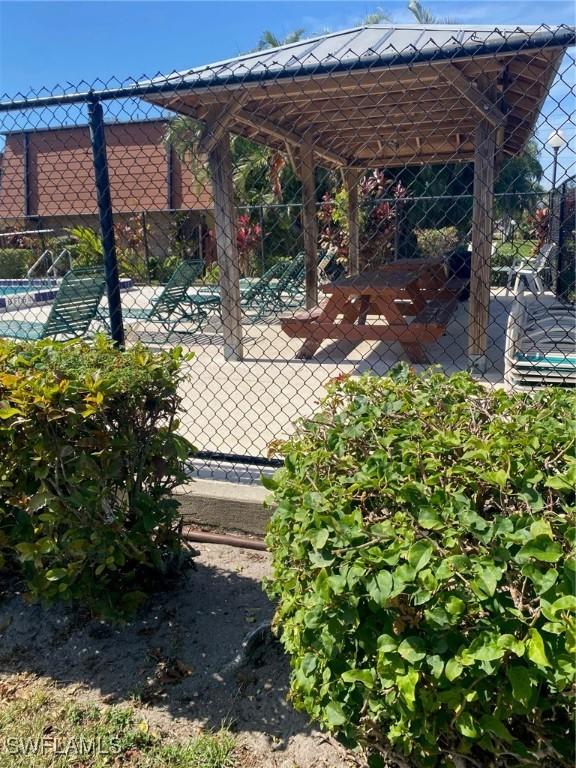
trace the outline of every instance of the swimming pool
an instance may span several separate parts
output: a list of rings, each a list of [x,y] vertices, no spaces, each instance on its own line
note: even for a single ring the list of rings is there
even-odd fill
[[[1,280],[0,282],[0,297],[16,294],[29,293],[33,287],[29,285],[21,285],[15,286],[3,285]]]
[[[17,309],[30,307],[52,301],[56,294],[58,288],[58,284],[56,280],[48,279],[2,279],[0,282],[0,312],[4,312]]]
[[[32,279],[28,280],[20,279],[0,279],[0,313],[9,311],[13,311],[52,302],[57,294],[59,281],[50,279]],[[120,290],[130,290],[133,286],[132,279],[120,278]]]

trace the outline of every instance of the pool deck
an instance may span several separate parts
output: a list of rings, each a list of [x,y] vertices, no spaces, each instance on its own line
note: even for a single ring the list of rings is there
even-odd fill
[[[405,357],[399,343],[365,341],[357,344],[326,341],[312,360],[305,361],[293,359],[302,340],[289,338],[282,333],[278,319],[244,325],[244,361],[238,362],[226,361],[222,353],[221,323],[214,317],[206,325],[202,333],[191,335],[175,334],[167,335],[160,326],[146,322],[126,321],[126,336],[128,344],[138,340],[153,348],[163,348],[179,344],[196,353],[193,361],[186,365],[189,376],[181,388],[183,411],[181,430],[198,448],[225,453],[265,456],[271,441],[288,437],[295,419],[310,415],[315,409],[328,380],[343,373],[357,375],[367,371],[383,374]],[[449,372],[467,369],[467,303],[462,303],[453,317],[444,336],[436,343],[426,347],[431,360]],[[512,299],[501,289],[493,289],[490,310],[489,368],[481,379],[493,385],[502,385],[504,340],[508,313]],[[123,305],[128,308],[147,306],[154,291],[146,286],[123,293]],[[14,319],[43,320],[50,307],[39,306],[11,313]]]

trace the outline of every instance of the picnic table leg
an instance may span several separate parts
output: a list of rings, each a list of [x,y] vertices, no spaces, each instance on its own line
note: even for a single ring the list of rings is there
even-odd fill
[[[318,323],[334,321],[339,314],[343,314],[345,319],[352,324],[358,316],[359,306],[359,302],[353,302],[338,293],[333,293],[329,299],[322,312],[317,319]],[[325,339],[329,337],[315,335],[313,323],[310,327],[311,334],[305,340],[296,354],[295,358],[304,360],[312,358]]]
[[[370,300],[368,296],[362,296],[358,302],[359,306],[357,325],[365,325],[370,306]]]
[[[395,295],[391,294],[382,298],[378,302],[379,308],[389,324],[409,327],[403,315],[396,306],[394,302]],[[410,361],[416,364],[424,364],[429,363],[429,358],[424,348],[420,342],[412,342],[398,341]],[[415,294],[413,296],[409,294],[411,299],[419,302],[423,299]]]

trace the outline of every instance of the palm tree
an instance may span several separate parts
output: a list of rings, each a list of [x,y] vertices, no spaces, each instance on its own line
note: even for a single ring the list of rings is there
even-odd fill
[[[374,25],[379,24],[385,21],[391,21],[391,16],[380,8],[379,8],[371,14],[369,14],[363,19],[362,24],[364,26]]]
[[[423,6],[420,0],[409,0],[408,4],[408,8],[415,18],[416,21],[420,24],[447,24],[454,23],[454,21],[447,17],[439,17],[434,15],[430,10]]]
[[[303,38],[305,32],[304,28],[299,28],[290,33],[283,39],[278,38],[273,32],[266,30],[263,32],[257,47],[255,50],[263,50],[271,48],[274,48],[298,42]]]
[[[282,177],[285,172],[290,174],[290,169],[281,153],[239,136],[233,136],[231,140],[231,151],[234,170],[234,184],[238,201],[245,204],[273,202],[279,199],[282,193]],[[187,116],[181,115],[170,121],[164,135],[165,144],[172,147],[182,162],[191,168],[198,183],[203,184],[207,183],[207,171],[204,158],[199,157],[196,148],[203,129],[203,124]],[[304,28],[299,28],[290,33],[283,39],[278,38],[274,33],[268,30],[263,32],[256,51],[277,47],[297,42],[303,38]],[[262,184],[262,179],[267,180],[265,189]]]

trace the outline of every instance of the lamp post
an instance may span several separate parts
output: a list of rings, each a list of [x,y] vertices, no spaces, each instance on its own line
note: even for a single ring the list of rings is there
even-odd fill
[[[548,138],[547,142],[548,146],[552,149],[553,153],[552,187],[552,191],[555,191],[556,186],[558,159],[558,153],[561,148],[565,146],[567,142],[564,134],[562,130],[558,129],[552,132]]]
[[[559,150],[565,146],[567,142],[563,132],[559,129],[555,129],[549,136],[547,142],[548,147],[552,149],[553,155],[552,182],[549,198],[549,215],[548,240],[555,243],[561,250],[560,201],[559,197],[556,193],[558,158]],[[562,269],[562,254],[559,252],[552,270],[552,277],[553,285],[558,289],[559,282]]]

